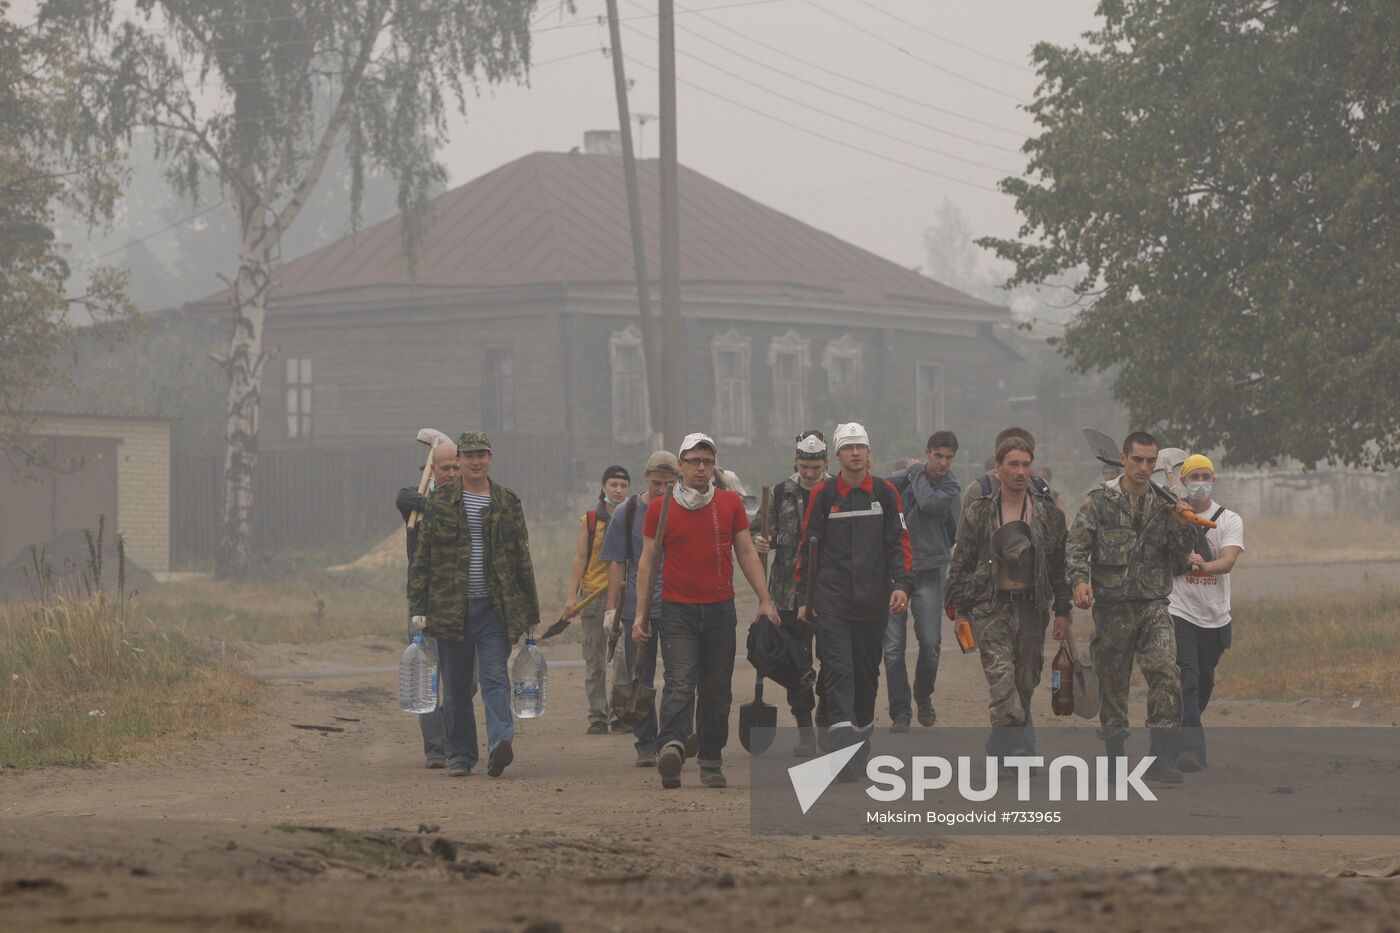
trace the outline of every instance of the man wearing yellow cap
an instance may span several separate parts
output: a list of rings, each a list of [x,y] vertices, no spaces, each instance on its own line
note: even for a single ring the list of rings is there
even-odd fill
[[[1241,516],[1212,501],[1216,474],[1211,460],[1196,453],[1183,462],[1179,472],[1186,498],[1195,512],[1215,522],[1217,527],[1207,530],[1197,549],[1189,555],[1187,572],[1175,577],[1168,605],[1174,623],[1182,692],[1182,729],[1177,738],[1176,768],[1187,773],[1206,768],[1206,753],[1201,717],[1212,695],[1215,668],[1231,641],[1230,574],[1244,548],[1244,531]]]

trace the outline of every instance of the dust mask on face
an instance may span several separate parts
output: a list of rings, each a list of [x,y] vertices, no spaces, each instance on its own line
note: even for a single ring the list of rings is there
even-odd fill
[[[1214,484],[1210,482],[1199,482],[1197,483],[1188,483],[1186,487],[1187,493],[1187,498],[1194,503],[1204,503],[1210,501],[1213,492]]]

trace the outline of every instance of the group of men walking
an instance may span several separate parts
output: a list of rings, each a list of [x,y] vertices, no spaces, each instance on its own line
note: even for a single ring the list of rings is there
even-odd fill
[[[817,683],[790,688],[787,699],[798,728],[797,758],[861,743],[840,777],[855,780],[869,752],[881,666],[885,667],[892,732],[938,722],[934,701],[944,615],[970,623],[988,687],[991,755],[1033,754],[1032,698],[1041,679],[1047,627],[1058,640],[1069,636],[1071,604],[1094,612],[1095,632],[1091,647],[1100,685],[1102,735],[1112,756],[1123,754],[1130,673],[1135,659],[1148,681],[1148,725],[1155,761],[1146,777],[1169,782],[1206,765],[1199,717],[1209,701],[1215,665],[1229,642],[1228,575],[1244,545],[1240,517],[1212,503],[1214,467],[1199,454],[1181,465],[1184,500],[1173,504],[1149,489],[1159,450],[1151,435],[1135,432],[1122,444],[1123,473],[1092,488],[1069,529],[1056,495],[1036,472],[1034,437],[1014,427],[997,435],[993,468],[964,490],[951,469],[959,443],[949,430],[931,435],[924,455],[881,479],[872,473],[870,439],[860,423],[838,424],[830,445],[817,429],[798,435],[792,473],[774,486],[765,534],[751,535],[743,500],[718,475],[719,446],[707,434],[688,434],[676,454],[655,451],[644,467],[645,489],[632,495],[630,473],[620,465],[604,471],[597,505],[582,515],[564,615],[582,621],[589,734],[632,731],[638,767],[655,767],[665,788],[679,787],[685,761],[697,758],[701,786],[722,788],[738,633],[733,570],[736,562],[757,599],[758,613],[817,662]],[[400,492],[400,511],[421,511],[422,523],[410,540],[409,604],[412,624],[436,640],[444,691],[440,714],[421,717],[427,763],[461,777],[474,768],[478,756],[472,699],[478,683],[486,713],[488,774],[499,777],[514,758],[507,661],[510,647],[539,616],[526,527],[518,497],[490,479],[491,443],[481,432],[466,432],[455,449],[433,451],[433,493]],[[659,653],[664,676],[659,708],[632,727],[610,720],[606,687],[610,657],[615,681],[653,684]],[[1211,513],[1217,527],[1205,536],[1188,519],[1191,511]],[[911,617],[917,652],[911,685],[905,659]]]

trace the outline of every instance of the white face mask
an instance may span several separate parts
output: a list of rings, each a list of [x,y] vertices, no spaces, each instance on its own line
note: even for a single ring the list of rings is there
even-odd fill
[[[1191,502],[1198,503],[1204,503],[1210,501],[1213,492],[1214,484],[1210,482],[1187,483],[1187,497]]]

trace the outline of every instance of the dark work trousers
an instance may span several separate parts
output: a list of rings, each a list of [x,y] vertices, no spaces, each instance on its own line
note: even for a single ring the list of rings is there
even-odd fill
[[[737,617],[733,599],[712,603],[664,602],[657,629],[664,668],[658,742],[660,749],[673,744],[683,749],[693,721],[698,748],[697,760],[702,769],[719,769],[722,765],[722,751],[727,742],[732,701],[732,681],[737,643]]]
[[[790,709],[798,726],[804,728],[813,726],[813,710],[817,708],[817,720],[819,725],[826,725],[826,704],[821,698],[823,694],[823,682],[818,659],[813,654],[813,664],[818,666],[818,677],[814,685],[787,688],[787,698]],[[803,641],[811,651],[816,630],[813,624],[799,620],[795,610],[779,610],[782,627],[798,640]]]
[[[1176,741],[1177,753],[1195,748],[1205,760],[1206,749],[1202,724],[1202,715],[1207,707],[1213,691],[1216,667],[1231,641],[1231,627],[1229,623],[1220,628],[1202,628],[1180,617],[1173,616],[1176,637],[1177,661],[1180,671],[1182,694],[1182,728]]]
[[[830,722],[829,746],[832,752],[872,737],[886,619],[854,621],[819,612],[814,624],[817,653],[821,664],[823,697]],[[869,753],[868,746],[852,760],[851,772],[859,772]]]
[[[644,686],[653,687],[658,653],[658,640],[655,636],[643,647],[639,648],[630,636],[635,619],[623,616],[622,623],[625,662],[622,682],[629,682],[634,674],[633,665],[637,663],[639,654],[641,663],[639,681]],[[633,729],[635,748],[640,752],[655,752],[658,732],[658,721],[654,703],[648,718]]]

